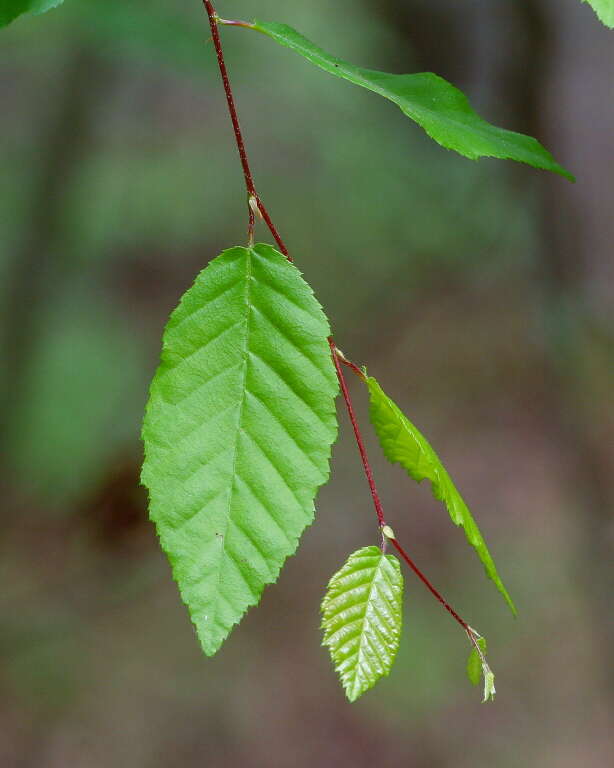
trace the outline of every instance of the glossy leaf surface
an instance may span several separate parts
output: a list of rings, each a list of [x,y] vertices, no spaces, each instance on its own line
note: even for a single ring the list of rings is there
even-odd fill
[[[322,625],[324,632],[323,644],[328,647],[334,664],[349,701],[354,701],[390,671],[398,649],[402,622],[402,606],[403,580],[398,559],[392,555],[384,555],[377,546],[369,546],[354,552],[343,566],[330,580],[322,605]]]

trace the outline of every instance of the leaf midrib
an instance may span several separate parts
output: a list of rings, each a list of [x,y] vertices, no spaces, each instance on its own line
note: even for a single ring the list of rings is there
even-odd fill
[[[377,573],[383,561],[384,555],[381,554],[377,563],[373,569],[373,575],[365,604],[365,611],[362,619],[361,626],[359,647],[358,647],[356,664],[354,668],[354,677],[352,687],[352,695],[355,696],[358,683],[358,676],[361,663],[361,659],[363,652],[365,623],[367,619],[367,613],[375,585]]]
[[[218,604],[221,591],[220,587],[222,570],[224,558],[228,556],[226,552],[226,537],[231,522],[232,502],[236,484],[236,470],[239,440],[242,427],[242,420],[247,391],[246,392],[247,373],[249,361],[250,320],[252,311],[251,296],[252,269],[252,251],[249,247],[247,250],[245,279],[246,283],[245,296],[246,315],[245,324],[245,340],[243,350],[243,366],[241,388],[241,399],[238,412],[234,442],[232,465],[232,482],[229,488],[226,515],[226,522],[222,538],[222,545],[218,561],[216,586],[212,612],[212,623],[217,621]]]

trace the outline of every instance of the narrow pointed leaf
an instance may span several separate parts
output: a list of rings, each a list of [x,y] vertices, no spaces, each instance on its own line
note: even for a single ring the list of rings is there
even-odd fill
[[[614,0],[583,0],[583,2],[587,2],[591,5],[598,17],[604,25],[610,28],[614,28]]]
[[[348,698],[352,702],[369,689],[383,676],[388,675],[398,650],[402,621],[403,578],[397,558],[392,555],[384,555],[377,546],[369,546],[354,552],[343,566],[330,580],[322,605],[324,637],[323,644],[328,647],[335,667]]]
[[[150,493],[150,513],[205,652],[212,656],[249,606],[257,603],[266,584],[275,581],[286,558],[295,552],[301,532],[313,521],[315,492],[328,479],[330,450],[337,430],[334,400],[338,388],[328,345],[329,325],[318,303],[297,269],[269,245],[257,245],[252,248],[235,247],[222,253],[202,271],[172,314],[164,334],[161,364],[153,380],[143,430],[145,457],[142,478]]]
[[[516,609],[497,572],[496,567],[477,525],[468,508],[434,450],[424,436],[407,418],[398,407],[384,392],[374,377],[367,377],[367,383],[370,395],[370,417],[385,455],[390,462],[400,464],[417,483],[425,479],[430,480],[434,497],[444,502],[453,522],[464,529],[468,542],[474,547],[483,565],[487,575],[495,584],[514,614]]]
[[[0,27],[5,26],[22,14],[25,13],[40,14],[61,4],[64,0],[0,0]]]
[[[538,168],[555,172],[571,180],[573,176],[555,161],[551,154],[534,138],[497,127],[485,121],[473,110],[464,94],[444,79],[432,73],[394,74],[360,68],[327,53],[290,26],[272,22],[256,21],[243,25],[260,32],[302,56],[316,66],[331,74],[374,92],[392,101],[411,119],[421,126],[430,137],[441,145],[471,159],[487,156],[523,162]]]

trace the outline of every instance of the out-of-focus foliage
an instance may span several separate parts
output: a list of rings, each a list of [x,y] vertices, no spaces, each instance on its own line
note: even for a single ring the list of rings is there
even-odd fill
[[[143,403],[141,369],[144,362],[138,338],[126,328],[111,306],[101,305],[94,309],[95,298],[75,285],[69,295],[60,294],[50,306],[42,321],[41,332],[29,360],[20,401],[11,422],[14,426],[11,438],[13,468],[21,484],[55,510],[67,509],[106,474],[108,465],[122,445],[132,440],[140,420],[134,409]]]

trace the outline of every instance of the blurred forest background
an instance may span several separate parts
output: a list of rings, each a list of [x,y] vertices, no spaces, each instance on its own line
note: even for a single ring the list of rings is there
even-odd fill
[[[23,17],[2,32],[0,218],[2,536],[0,542],[0,764],[2,768],[219,767],[353,766],[598,768],[614,763],[608,708],[612,705],[612,440],[611,380],[614,213],[614,38],[578,0],[347,0],[302,2],[218,0],[221,16],[286,21],[330,51],[365,66],[392,71],[435,71],[464,89],[484,118],[537,137],[578,177],[577,184],[511,162],[466,160],[433,144],[390,103],[324,74],[260,35],[221,30],[258,188],[305,276],[313,285],[345,353],[369,369],[431,439],[475,513],[521,614],[515,622],[442,506],[383,459],[369,435],[373,462],[390,522],[415,558],[463,616],[488,637],[499,697],[487,707],[465,678],[466,638],[418,581],[406,573],[405,635],[393,673],[353,707],[346,703],[319,638],[319,603],[327,580],[353,549],[376,541],[371,502],[343,409],[331,483],[318,496],[318,514],[299,550],[214,659],[203,657],[147,516],[144,490],[139,487],[140,421],[166,318],[196,274],[219,250],[245,240],[244,190],[205,16],[199,0],[70,0],[44,17]],[[351,381],[359,412],[366,418],[365,391]]]

